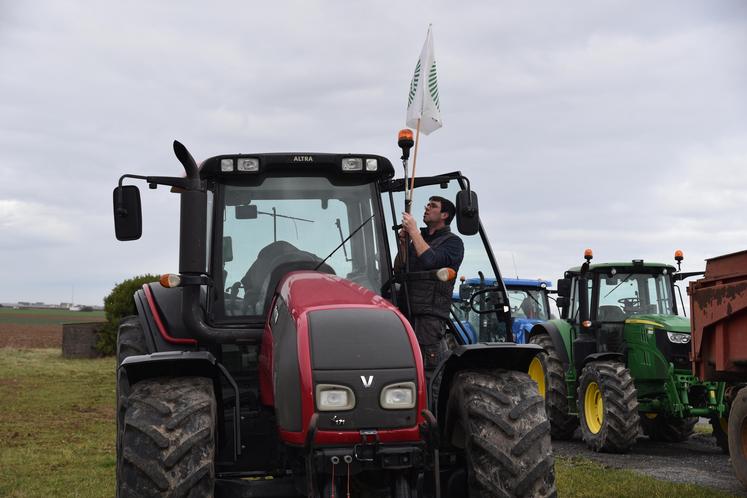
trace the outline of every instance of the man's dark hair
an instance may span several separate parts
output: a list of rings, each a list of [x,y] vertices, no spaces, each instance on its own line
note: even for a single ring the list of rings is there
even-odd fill
[[[441,208],[440,212],[446,212],[448,216],[445,221],[446,226],[450,224],[456,213],[456,209],[454,204],[449,200],[445,198],[438,196],[433,196],[429,198],[429,201],[436,201],[440,202]]]

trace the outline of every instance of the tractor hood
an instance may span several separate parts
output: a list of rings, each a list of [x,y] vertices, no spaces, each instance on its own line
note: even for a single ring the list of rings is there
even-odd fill
[[[690,321],[686,318],[674,315],[668,315],[648,314],[646,315],[637,315],[634,317],[629,318],[624,322],[627,324],[637,324],[648,325],[656,328],[660,328],[668,331],[682,333],[690,333]]]

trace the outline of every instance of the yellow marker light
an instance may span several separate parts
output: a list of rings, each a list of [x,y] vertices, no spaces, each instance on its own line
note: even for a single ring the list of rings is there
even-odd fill
[[[160,278],[159,282],[163,287],[168,288],[172,288],[179,287],[181,283],[181,279],[180,275],[176,274],[163,274]]]
[[[463,275],[461,276],[460,277],[460,282],[464,283],[466,281],[466,277]]]
[[[581,325],[585,328],[590,328],[592,324],[592,322],[588,320],[584,321],[583,321]]]

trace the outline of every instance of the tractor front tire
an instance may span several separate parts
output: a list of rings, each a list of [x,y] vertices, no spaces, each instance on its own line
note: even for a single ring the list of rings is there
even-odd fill
[[[597,452],[626,453],[634,444],[640,431],[640,422],[638,410],[637,392],[629,370],[621,362],[611,361],[591,361],[582,369],[577,394],[580,423],[582,438],[590,449]]]
[[[567,394],[567,388],[563,366],[559,356],[549,335],[544,333],[534,335],[530,339],[530,343],[540,345],[544,351],[537,354],[530,365],[530,376],[540,387],[540,393],[545,399],[546,410],[551,426],[551,435],[553,439],[568,440],[572,438],[579,424],[577,416],[569,414],[569,406]]]
[[[645,416],[641,418],[641,426],[644,432],[652,441],[665,442],[682,442],[688,439],[693,433],[694,427],[698,420],[698,417],[677,418],[673,417],[668,417],[658,413],[654,418],[649,418]]]
[[[121,479],[121,462],[122,436],[124,429],[124,419],[127,402],[130,392],[130,385],[124,370],[119,370],[119,366],[126,357],[137,355],[143,355],[148,353],[144,332],[137,316],[127,316],[121,320],[118,330],[116,354],[117,358],[116,385],[116,410],[117,414],[116,425],[116,443],[117,465],[116,472],[117,480]]]
[[[123,498],[146,496],[173,497],[198,497],[213,496],[215,476],[214,467],[214,439],[216,412],[216,405],[212,379],[200,377],[189,377],[177,378],[165,377],[145,380],[133,385],[127,401],[122,438],[122,446],[117,462],[122,471],[117,483],[118,497]]]
[[[487,371],[460,371],[453,379],[449,393],[446,428],[451,444],[464,450],[467,475],[467,491],[465,495],[471,498],[484,497],[524,496],[549,497],[557,495],[550,435],[550,425],[545,413],[543,399],[539,394],[536,385],[526,373],[505,370]]]

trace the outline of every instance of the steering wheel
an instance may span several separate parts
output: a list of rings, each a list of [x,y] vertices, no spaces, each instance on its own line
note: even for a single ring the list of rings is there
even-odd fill
[[[618,299],[618,303],[622,304],[624,308],[635,308],[640,307],[640,299],[636,297],[632,298],[624,298]]]

